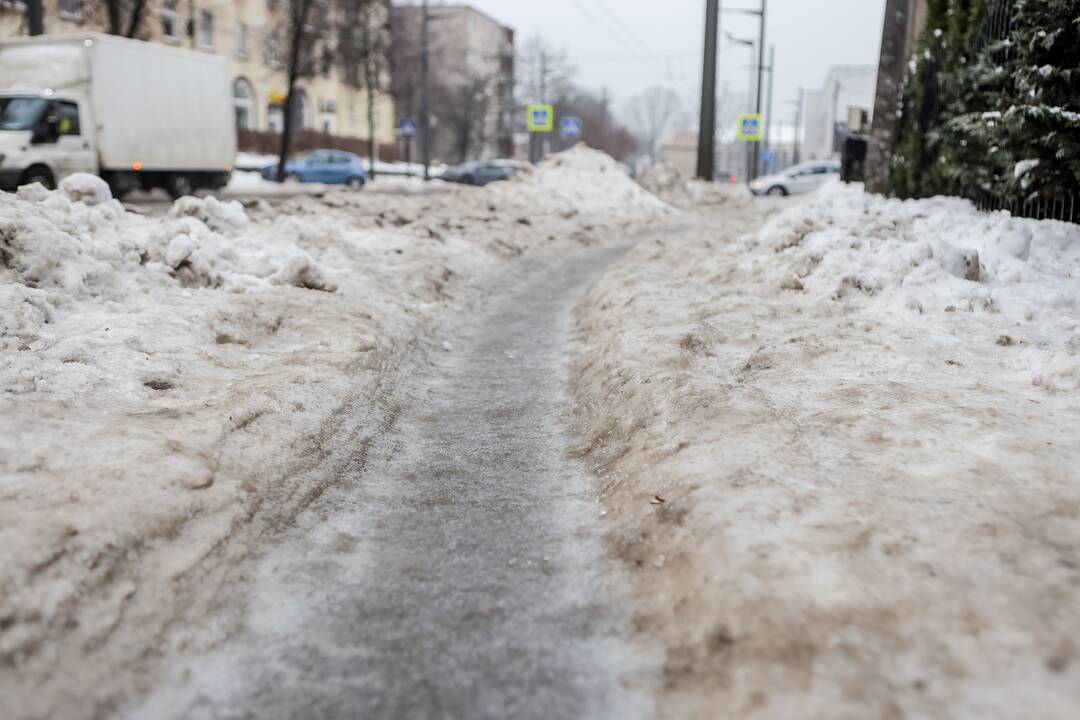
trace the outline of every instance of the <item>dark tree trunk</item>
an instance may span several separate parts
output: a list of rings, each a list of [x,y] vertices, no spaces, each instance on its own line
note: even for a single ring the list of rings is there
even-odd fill
[[[276,178],[277,182],[283,182],[285,178],[285,170],[293,132],[293,110],[295,102],[295,86],[300,73],[300,65],[303,55],[303,45],[308,17],[313,0],[291,0],[290,14],[291,24],[289,30],[291,43],[287,76],[287,92],[284,109],[284,114]]]
[[[133,0],[128,26],[125,35],[129,38],[134,38],[139,29],[145,8],[145,0]]]
[[[108,27],[108,34],[120,35],[122,23],[121,10],[120,4],[122,0],[106,0],[106,8]]]
[[[375,125],[376,79],[378,74],[376,64],[375,51],[369,46],[364,65],[366,96],[367,121],[369,133],[369,160],[370,174],[373,179],[376,174],[375,166],[377,159],[377,143]]]

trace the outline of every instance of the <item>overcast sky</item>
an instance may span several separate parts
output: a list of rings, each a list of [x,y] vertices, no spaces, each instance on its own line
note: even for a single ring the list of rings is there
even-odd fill
[[[606,87],[615,99],[615,109],[649,84],[669,85],[683,94],[688,105],[696,104],[700,86],[705,0],[468,0],[470,4],[517,30],[519,42],[536,33],[544,36],[556,46],[565,49],[578,69],[578,84],[598,90]],[[768,0],[766,45],[775,43],[777,50],[776,97],[774,113],[778,120],[793,112],[799,86],[811,89],[822,86],[829,67],[836,64],[877,65],[885,0]],[[750,49],[723,41],[721,48],[721,79],[743,93],[748,84]],[[741,38],[757,37],[758,18],[724,13],[720,27]],[[761,0],[722,0],[723,7],[756,8]]]

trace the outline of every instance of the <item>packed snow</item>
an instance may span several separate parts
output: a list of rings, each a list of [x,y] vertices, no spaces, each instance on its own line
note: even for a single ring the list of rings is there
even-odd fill
[[[766,202],[697,213],[691,229],[642,242],[596,286],[579,310],[583,350],[575,373],[581,447],[602,482],[615,549],[635,574],[640,590],[639,629],[666,647],[662,717],[705,717],[718,706],[739,717],[1077,717],[1080,704],[1080,524],[1080,227],[977,213],[966,201],[943,199],[900,203],[836,185],[761,222],[778,204]]]

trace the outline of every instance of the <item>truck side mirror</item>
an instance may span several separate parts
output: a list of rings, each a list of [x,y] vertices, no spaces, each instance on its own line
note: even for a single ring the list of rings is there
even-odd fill
[[[59,137],[59,116],[54,113],[50,113],[44,117],[38,125],[33,134],[31,140],[32,144],[56,143]]]

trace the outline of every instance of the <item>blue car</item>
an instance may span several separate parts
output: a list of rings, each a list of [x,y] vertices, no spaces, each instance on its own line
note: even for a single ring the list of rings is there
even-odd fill
[[[367,174],[361,163],[360,157],[352,153],[337,150],[322,149],[312,151],[285,164],[286,177],[305,183],[343,184],[360,189],[367,181]],[[266,180],[276,180],[277,165],[262,168],[261,173]]]

